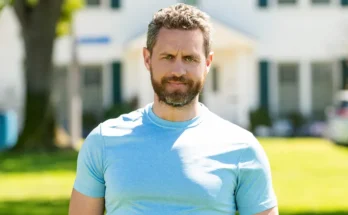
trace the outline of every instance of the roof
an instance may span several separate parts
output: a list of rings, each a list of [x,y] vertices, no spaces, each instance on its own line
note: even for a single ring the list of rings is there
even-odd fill
[[[256,45],[256,41],[252,38],[241,32],[222,23],[216,20],[212,19],[211,20],[213,28],[213,49],[229,49],[239,47],[252,48]],[[127,44],[126,48],[129,49],[138,49],[145,46],[146,42],[147,35],[146,32],[140,36],[132,40]]]

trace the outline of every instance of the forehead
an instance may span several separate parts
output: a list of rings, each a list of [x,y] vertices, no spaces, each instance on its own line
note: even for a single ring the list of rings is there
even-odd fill
[[[187,30],[171,29],[161,28],[157,36],[157,39],[155,45],[153,49],[154,52],[169,51],[180,51],[191,52],[204,53],[204,41],[203,34],[200,29],[191,30]]]

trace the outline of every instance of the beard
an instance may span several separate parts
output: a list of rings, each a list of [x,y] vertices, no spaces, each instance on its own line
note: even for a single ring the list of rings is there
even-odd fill
[[[158,97],[159,101],[164,103],[172,107],[183,107],[190,104],[197,96],[202,90],[204,85],[205,77],[203,79],[196,82],[183,76],[178,77],[176,76],[167,77],[163,77],[160,82],[156,81],[153,76],[153,71],[150,67],[151,81],[154,91]],[[185,85],[186,90],[182,90],[180,89],[172,91],[167,90],[167,86],[170,81],[179,82]]]

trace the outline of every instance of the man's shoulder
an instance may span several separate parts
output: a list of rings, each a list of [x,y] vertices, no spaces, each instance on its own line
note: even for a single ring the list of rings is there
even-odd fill
[[[120,116],[114,118],[108,119],[100,124],[99,126],[100,126],[101,135],[107,135],[111,133],[115,132],[115,130],[122,130],[126,131],[127,130],[131,130],[141,125],[143,125],[144,113],[144,108],[140,108],[135,110],[128,113],[121,114]]]
[[[234,137],[238,137],[249,138],[253,137],[253,134],[248,130],[232,122],[225,119],[210,111],[209,112],[209,116],[206,125],[210,128],[208,129],[213,130],[218,133],[223,133],[226,135],[230,135]]]

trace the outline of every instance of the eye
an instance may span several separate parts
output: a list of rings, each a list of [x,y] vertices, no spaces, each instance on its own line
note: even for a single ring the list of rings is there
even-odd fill
[[[183,58],[185,59],[184,60],[188,62],[193,62],[196,60],[191,56],[187,56]]]
[[[172,55],[167,55],[163,58],[169,60],[175,59],[174,58],[174,56]]]

